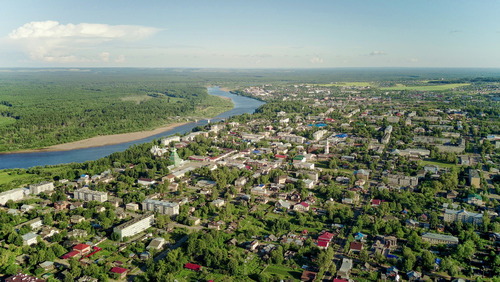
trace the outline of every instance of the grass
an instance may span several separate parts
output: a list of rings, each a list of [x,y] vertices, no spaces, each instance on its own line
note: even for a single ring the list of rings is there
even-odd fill
[[[470,85],[469,83],[458,83],[454,84],[433,85],[417,86],[407,86],[399,84],[395,86],[387,87],[383,87],[379,89],[381,90],[392,90],[396,91],[409,90],[432,91],[440,91],[447,90]]]
[[[300,271],[296,270],[280,265],[269,265],[265,270],[266,273],[284,276],[285,278],[300,279],[302,274]]]
[[[22,173],[24,174],[18,174],[14,171],[5,171],[5,170],[0,172],[0,187],[4,187],[5,185],[10,184],[14,187],[11,188],[16,188],[21,185],[34,183],[39,180],[43,180],[43,178],[41,178],[37,175]]]
[[[461,166],[457,164],[455,164],[445,163],[436,161],[422,160],[424,161],[420,161],[420,165],[424,166],[427,165],[435,165],[446,168],[453,168]]]

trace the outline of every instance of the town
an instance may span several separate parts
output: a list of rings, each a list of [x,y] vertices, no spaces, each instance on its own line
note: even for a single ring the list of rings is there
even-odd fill
[[[255,281],[500,281],[500,220],[498,216],[500,196],[500,108],[498,102],[499,85],[490,83],[456,84],[454,88],[439,88],[447,82],[439,81],[435,89],[399,86],[400,82],[375,86],[369,83],[293,84],[267,84],[236,89],[232,92],[266,101],[254,114],[244,114],[198,127],[184,135],[175,135],[132,147],[99,160],[66,166],[55,175],[49,173],[52,168],[38,168],[38,175],[48,171],[44,182],[31,183],[0,193],[0,240],[0,271],[6,281],[229,281],[239,279]]]

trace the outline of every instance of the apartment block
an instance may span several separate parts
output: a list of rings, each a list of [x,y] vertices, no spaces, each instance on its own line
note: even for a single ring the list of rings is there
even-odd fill
[[[113,231],[119,234],[121,240],[125,237],[130,237],[140,233],[149,228],[154,224],[154,215],[152,214],[146,214],[144,215],[136,218],[129,221],[118,226],[114,227]]]
[[[74,191],[74,199],[78,200],[89,201],[93,201],[104,202],[108,200],[108,197],[107,192],[94,191],[87,188],[82,188]]]
[[[43,192],[49,192],[54,191],[55,188],[53,182],[51,182],[45,181],[47,182],[42,182],[37,184],[33,184],[29,186],[30,192],[30,194],[37,195]]]
[[[165,214],[171,216],[179,214],[179,204],[165,201],[154,200],[152,199],[148,199],[142,202],[142,210],[145,211],[150,211],[157,212],[161,214]]]

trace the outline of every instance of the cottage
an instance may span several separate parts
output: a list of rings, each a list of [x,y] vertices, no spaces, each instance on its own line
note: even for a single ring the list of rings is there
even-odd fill
[[[128,271],[129,270],[121,267],[113,267],[110,271],[116,275],[121,279],[125,279],[126,275],[127,276]]]

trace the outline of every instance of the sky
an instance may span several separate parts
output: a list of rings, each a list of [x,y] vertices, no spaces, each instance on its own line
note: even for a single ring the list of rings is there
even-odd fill
[[[500,1],[492,0],[343,0],[265,0],[196,0],[151,0],[147,1],[111,0],[18,0],[3,2],[0,11],[0,67],[104,67],[217,68],[329,68],[352,67],[455,67],[500,68]]]

